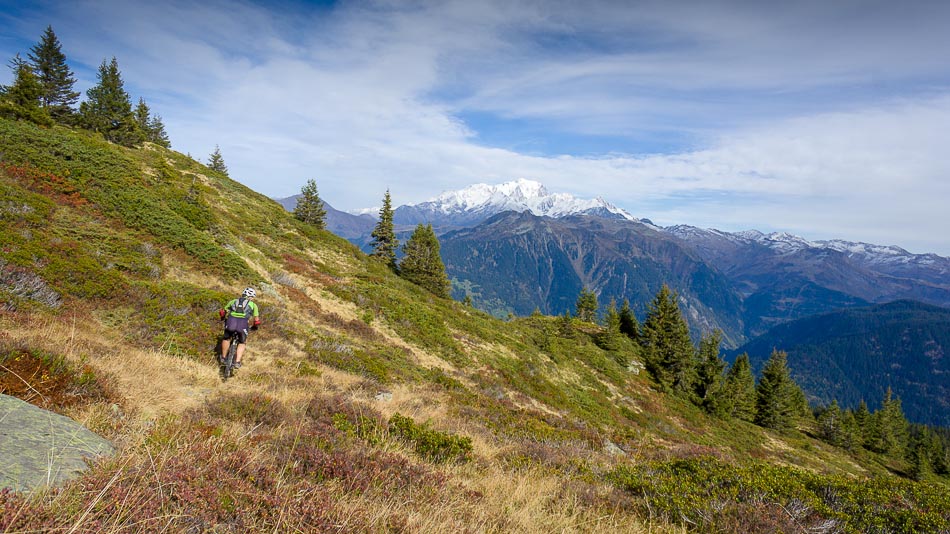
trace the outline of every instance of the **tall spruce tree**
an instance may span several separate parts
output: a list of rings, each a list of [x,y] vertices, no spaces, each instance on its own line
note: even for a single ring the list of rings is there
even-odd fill
[[[786,430],[793,426],[800,408],[795,391],[797,386],[791,378],[787,364],[787,355],[784,351],[774,350],[764,367],[756,391],[757,395],[755,423],[766,428],[778,430]]]
[[[576,311],[575,315],[579,320],[589,322],[595,322],[597,313],[599,306],[596,293],[585,286],[582,289],[576,301],[575,305]]]
[[[147,132],[150,123],[151,117],[150,109],[143,98],[140,97],[138,103],[133,112],[133,115],[138,126],[143,132]]]
[[[378,258],[385,262],[393,271],[397,271],[396,253],[399,245],[398,240],[395,234],[393,221],[394,213],[392,206],[390,192],[387,188],[383,201],[383,204],[379,211],[379,220],[371,233],[373,250],[371,256]]]
[[[298,199],[293,214],[299,220],[312,225],[320,229],[325,229],[326,223],[326,210],[319,196],[317,186],[315,180],[309,179],[306,184],[301,190],[301,195]]]
[[[874,414],[878,419],[877,423],[880,429],[879,440],[876,444],[877,450],[896,457],[900,457],[904,454],[908,441],[909,424],[902,410],[900,398],[894,397],[890,386],[886,392],[880,410]]]
[[[611,299],[604,315],[604,330],[598,337],[597,341],[599,346],[606,350],[613,351],[619,351],[621,348],[621,338],[623,335],[620,329],[620,315],[617,308],[615,299]]]
[[[228,169],[225,163],[219,147],[216,143],[213,153],[209,157],[209,161],[207,165],[210,169],[228,176]]]
[[[931,464],[935,473],[939,475],[950,475],[950,444],[945,443],[941,436],[930,429],[930,438]]]
[[[725,402],[721,395],[724,384],[723,372],[727,364],[720,356],[720,348],[722,337],[721,331],[716,330],[702,337],[698,352],[697,377],[694,389],[696,399],[705,410],[711,413],[722,413],[725,409],[719,405]]]
[[[651,303],[641,330],[640,340],[647,370],[655,377],[662,389],[677,392],[691,397],[696,377],[696,359],[695,350],[689,337],[688,327],[676,302],[677,296],[665,283]]]
[[[844,420],[843,413],[838,404],[836,399],[831,404],[820,411],[817,417],[818,434],[821,439],[836,446],[841,446],[844,440]]]
[[[930,432],[927,428],[919,430],[910,440],[908,458],[910,466],[909,474],[913,480],[922,481],[930,475],[935,473],[933,462],[935,452],[932,447]]]
[[[163,123],[160,116],[152,114],[150,108],[141,96],[133,113],[137,126],[143,133],[146,141],[162,146],[166,148],[170,148],[170,142]]]
[[[622,333],[635,342],[639,341],[640,326],[633,311],[632,311],[628,300],[624,299],[622,306],[619,312],[620,324],[620,329]]]
[[[151,142],[166,148],[171,148],[171,143],[160,115],[154,114],[148,123],[147,140]]]
[[[87,100],[80,105],[80,112],[84,126],[103,135],[109,141],[126,146],[132,146],[144,140],[144,132],[139,129],[134,116],[129,95],[126,93],[116,59],[114,56],[109,64],[103,61],[98,70],[98,84],[87,91]]]
[[[849,451],[853,451],[861,446],[861,441],[859,429],[854,414],[853,410],[844,410],[842,413],[842,420],[839,446]]]
[[[451,287],[440,254],[440,245],[431,224],[424,225],[419,224],[409,238],[403,248],[405,255],[399,266],[399,274],[404,278],[426,289],[439,297],[448,298]]]
[[[66,124],[73,124],[75,115],[74,106],[78,101],[80,93],[74,90],[75,78],[66,61],[66,57],[62,51],[60,43],[51,26],[48,26],[39,43],[33,46],[28,56],[33,70],[37,76],[42,87],[42,93],[40,99],[41,106],[45,108],[55,121]]]
[[[41,83],[35,75],[31,66],[24,61],[18,55],[11,61],[10,66],[14,73],[14,83],[9,86],[0,86],[0,116],[18,120],[25,120],[46,126],[51,126],[53,121],[46,109],[41,106],[41,101],[43,89]]]
[[[752,372],[748,354],[744,353],[738,356],[726,374],[722,397],[724,401],[725,412],[730,416],[749,422],[754,422],[756,410],[756,388],[755,379]]]

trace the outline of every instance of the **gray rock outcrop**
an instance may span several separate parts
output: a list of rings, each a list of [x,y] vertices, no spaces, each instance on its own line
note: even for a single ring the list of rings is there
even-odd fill
[[[114,449],[110,442],[92,432],[72,419],[37,407],[14,397],[0,394],[0,488],[11,488],[17,491],[29,491],[44,485],[54,486],[77,476],[88,467],[86,459],[112,454]]]

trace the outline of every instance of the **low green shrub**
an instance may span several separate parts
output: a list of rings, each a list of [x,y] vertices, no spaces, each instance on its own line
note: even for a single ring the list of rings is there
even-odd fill
[[[217,397],[209,401],[207,407],[208,413],[213,417],[224,420],[241,421],[248,425],[259,425],[269,427],[274,427],[289,420],[290,412],[279,401],[261,393],[248,393],[234,394],[228,393]]]
[[[418,454],[435,462],[466,462],[471,459],[472,449],[472,441],[470,437],[453,435],[430,428],[427,424],[417,424],[412,418],[396,413],[389,420],[388,429],[391,434],[409,443]]]
[[[696,532],[722,531],[741,532],[783,531],[788,532],[827,531],[852,533],[889,532],[944,532],[950,529],[950,495],[945,488],[888,477],[864,480],[842,476],[823,475],[790,467],[757,462],[734,465],[706,455],[692,458],[650,462],[633,466],[620,466],[606,475],[607,480],[638,498],[642,513],[660,515],[668,521],[681,524]]]

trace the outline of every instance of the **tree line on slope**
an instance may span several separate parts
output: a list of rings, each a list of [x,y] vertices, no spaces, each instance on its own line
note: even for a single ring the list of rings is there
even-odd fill
[[[649,306],[645,320],[641,326],[625,300],[619,312],[613,299],[604,312],[600,342],[603,348],[613,351],[619,336],[627,336],[638,346],[646,369],[656,381],[662,391],[684,398],[713,415],[724,418],[737,418],[773,430],[788,431],[800,425],[816,429],[816,435],[825,442],[855,453],[862,448],[905,463],[907,475],[919,480],[930,475],[950,475],[950,430],[909,424],[899,401],[888,388],[879,410],[872,413],[864,402],[855,410],[841,410],[836,400],[827,406],[811,408],[803,391],[790,374],[785,351],[774,349],[757,383],[747,354],[740,354],[731,368],[719,355],[721,335],[718,331],[703,336],[697,347],[690,340],[687,324],[677,304],[677,294],[664,285]],[[599,306],[594,292],[584,287],[576,300],[576,318],[589,322],[596,321]],[[570,325],[570,312],[562,320],[562,325]]]
[[[56,124],[87,129],[101,134],[110,142],[130,147],[147,141],[169,148],[170,142],[160,115],[153,114],[143,97],[134,108],[130,96],[125,90],[116,58],[102,62],[97,72],[98,84],[86,91],[86,99],[75,108],[81,94],[74,90],[76,79],[67,62],[60,42],[49,25],[40,41],[31,48],[26,61],[17,54],[10,63],[14,76],[13,84],[0,87],[0,116],[17,120],[24,120],[48,127]]]
[[[393,211],[390,193],[387,189],[383,199],[383,204],[379,212],[379,219],[371,235],[373,239],[371,256],[387,265],[393,272],[440,297],[450,298],[450,285],[440,253],[440,244],[431,224],[419,224],[402,247],[404,255],[401,261],[397,262],[396,252],[399,248],[399,243],[394,230]],[[293,213],[298,220],[311,224],[320,229],[326,229],[326,210],[320,197],[315,180],[310,179],[302,189]]]

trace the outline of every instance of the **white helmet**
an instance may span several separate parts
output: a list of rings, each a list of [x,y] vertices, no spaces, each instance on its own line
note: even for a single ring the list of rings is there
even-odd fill
[[[242,295],[245,297],[251,298],[255,298],[256,296],[256,292],[253,288],[249,287],[248,287],[243,291]]]

